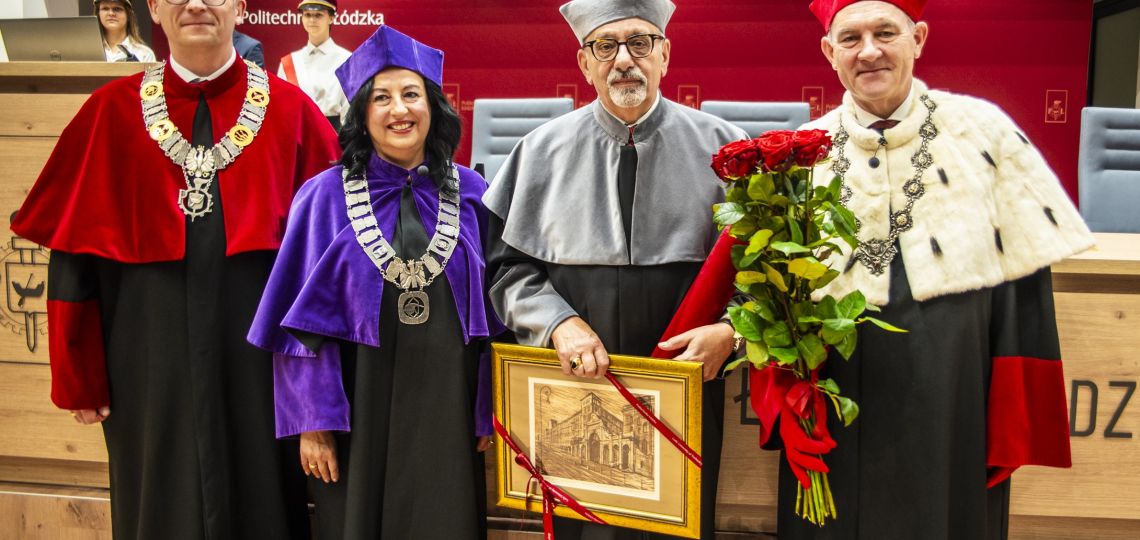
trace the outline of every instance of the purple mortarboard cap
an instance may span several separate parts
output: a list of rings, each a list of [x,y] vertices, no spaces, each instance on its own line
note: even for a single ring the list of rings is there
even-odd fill
[[[411,70],[442,87],[443,52],[421,43],[387,25],[379,27],[375,33],[362,43],[336,71],[336,75],[346,96],[351,100],[365,83],[382,70],[389,67],[398,67]]]

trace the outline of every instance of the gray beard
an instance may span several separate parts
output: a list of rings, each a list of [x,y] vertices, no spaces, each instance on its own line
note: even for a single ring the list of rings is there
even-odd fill
[[[647,89],[645,84],[632,88],[621,89],[610,86],[608,90],[611,100],[618,106],[624,108],[636,107],[642,104],[647,97]]]

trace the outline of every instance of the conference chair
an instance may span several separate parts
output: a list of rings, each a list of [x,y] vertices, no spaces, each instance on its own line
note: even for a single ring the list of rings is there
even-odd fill
[[[471,158],[472,168],[479,172],[489,181],[493,180],[500,167],[520,139],[537,127],[551,119],[569,112],[573,109],[573,100],[569,98],[527,98],[523,99],[476,99],[474,103],[472,135],[472,151]]]
[[[779,129],[795,129],[810,120],[809,104],[800,102],[758,102],[736,101],[703,101],[700,107],[702,111],[721,118],[745,130],[749,136],[754,138],[767,131]]]
[[[1140,110],[1132,109],[1087,107],[1082,112],[1078,175],[1080,211],[1090,228],[1094,232],[1117,232],[1140,233]]]

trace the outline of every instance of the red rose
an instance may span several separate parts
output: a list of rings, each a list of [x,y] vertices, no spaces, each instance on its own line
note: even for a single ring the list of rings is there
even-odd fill
[[[713,158],[711,166],[716,174],[723,180],[728,181],[748,176],[756,169],[761,157],[760,151],[756,144],[756,140],[741,140],[724,145]]]
[[[794,133],[793,139],[795,162],[802,167],[811,167],[828,156],[832,145],[831,137],[826,130],[801,130]]]
[[[779,172],[786,171],[791,165],[790,159],[794,151],[793,138],[793,131],[787,130],[773,130],[765,133],[757,139],[758,146],[763,156],[763,161],[765,169],[771,172]]]

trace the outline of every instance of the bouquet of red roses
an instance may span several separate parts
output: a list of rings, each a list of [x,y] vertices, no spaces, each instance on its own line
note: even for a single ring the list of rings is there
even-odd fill
[[[824,130],[770,131],[755,139],[724,145],[713,158],[712,169],[729,185],[725,202],[714,207],[714,220],[739,242],[731,252],[736,288],[747,300],[727,310],[737,331],[746,341],[746,355],[725,367],[730,370],[746,362],[751,363],[751,402],[762,423],[761,443],[768,441],[777,423],[788,463],[799,483],[796,510],[804,519],[821,526],[837,515],[823,456],[836,446],[826,427],[829,402],[846,427],[860,412],[855,402],[842,395],[834,380],[818,378],[831,347],[847,360],[856,348],[856,326],[867,321],[891,331],[903,331],[863,313],[878,310],[856,290],[839,299],[813,294],[840,275],[827,261],[841,249],[836,242],[845,242],[852,250],[857,246],[855,216],[840,203],[841,179],[837,176],[827,185],[813,184],[813,167],[827,159],[833,142]]]

